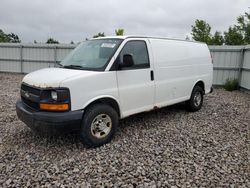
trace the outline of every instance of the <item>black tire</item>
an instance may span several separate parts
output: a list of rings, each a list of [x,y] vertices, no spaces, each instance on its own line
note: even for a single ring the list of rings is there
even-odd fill
[[[194,86],[190,99],[186,102],[187,107],[188,111],[194,112],[200,110],[201,108],[203,103],[203,99],[204,91],[201,87],[197,86]],[[199,97],[201,98],[198,98]]]
[[[109,142],[112,138],[113,137],[119,122],[118,114],[117,113],[113,108],[108,105],[104,104],[94,104],[86,109],[86,111],[84,114],[82,121],[80,132],[80,137],[82,141],[86,146],[91,147],[95,147],[100,146]],[[103,130],[104,129],[108,129],[110,131],[106,134],[104,130],[102,133],[102,128],[99,127],[104,126]],[[104,119],[108,119],[108,123],[102,123],[107,120]],[[99,121],[98,118],[99,117],[101,118]],[[112,120],[110,124],[109,120]],[[102,119],[103,120],[103,121],[99,123]],[[96,120],[95,122],[93,121]]]

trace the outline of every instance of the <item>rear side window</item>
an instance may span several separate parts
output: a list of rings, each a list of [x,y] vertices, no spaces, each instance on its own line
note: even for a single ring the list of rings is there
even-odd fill
[[[133,57],[134,62],[134,66],[129,68],[130,69],[145,68],[149,68],[150,66],[149,62],[149,58],[147,48],[145,41],[128,41],[125,45],[120,53],[119,59],[120,57],[120,62],[124,61],[123,60],[123,55],[126,54],[131,54]]]

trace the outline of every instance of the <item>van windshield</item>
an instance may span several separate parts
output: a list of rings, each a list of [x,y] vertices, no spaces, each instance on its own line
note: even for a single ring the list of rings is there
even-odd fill
[[[70,53],[60,64],[65,68],[78,69],[85,70],[104,71],[108,63],[121,43],[123,39],[93,39],[95,40],[91,40],[83,42]]]

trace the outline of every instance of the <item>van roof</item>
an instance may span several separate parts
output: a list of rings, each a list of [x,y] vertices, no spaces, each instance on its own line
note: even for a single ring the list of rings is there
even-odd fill
[[[128,35],[124,36],[109,36],[94,38],[97,39],[111,39],[109,38],[116,39],[120,39],[135,38],[144,38],[159,39],[173,40],[180,41],[189,42],[200,43],[205,44],[205,43],[197,41],[193,41],[181,39],[173,38],[164,37],[152,36],[135,35],[134,35]]]

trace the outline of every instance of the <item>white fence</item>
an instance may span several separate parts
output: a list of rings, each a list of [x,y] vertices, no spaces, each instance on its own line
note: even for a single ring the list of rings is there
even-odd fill
[[[57,63],[61,61],[71,50],[75,48],[75,45],[49,44],[18,44],[0,43],[0,72],[7,72],[28,73],[42,68],[49,67],[53,67]],[[223,85],[227,79],[237,79],[241,87],[245,88],[250,90],[250,45],[246,46],[209,46],[213,59],[214,71],[213,85]]]
[[[245,88],[250,90],[250,45],[246,45],[248,46],[209,46],[213,60],[214,69],[213,76],[213,84],[216,85],[223,85],[226,81],[228,79],[237,79],[241,87]]]
[[[16,44],[4,43],[0,43],[0,72],[8,72],[27,73],[43,68],[49,67],[53,67],[57,63],[61,61],[71,50],[75,48],[75,45],[65,45],[59,44],[61,45],[49,44]]]

